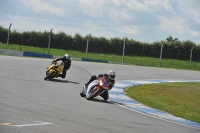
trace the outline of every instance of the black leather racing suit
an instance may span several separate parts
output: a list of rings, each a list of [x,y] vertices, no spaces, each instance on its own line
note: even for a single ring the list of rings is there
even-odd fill
[[[71,64],[71,60],[69,59],[67,59],[64,57],[60,58],[58,58],[52,61],[54,62],[51,63],[56,62],[60,60],[62,60],[64,63],[64,68],[61,75],[60,73],[59,75],[60,77],[65,78],[66,77],[66,73],[69,68],[70,68]]]

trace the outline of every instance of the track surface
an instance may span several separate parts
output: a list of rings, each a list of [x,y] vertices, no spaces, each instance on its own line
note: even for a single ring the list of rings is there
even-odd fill
[[[46,59],[26,58],[22,57],[4,56],[0,55],[0,67],[1,65],[0,74],[0,133],[78,133],[156,133],[154,132],[163,133],[200,133],[200,130],[194,128],[165,121],[145,115],[117,106],[111,101],[106,102],[99,98],[89,101],[79,96],[81,90],[84,82],[88,81],[92,74],[104,73],[111,69],[115,70],[117,74],[116,80],[137,80],[160,79],[176,79],[180,80],[187,79],[199,80],[200,72],[194,71],[180,70],[156,68],[135,66],[95,63],[80,62],[72,61],[72,65],[65,79],[59,78],[52,81],[43,81],[45,75],[46,67],[50,65],[51,61],[52,60]]]

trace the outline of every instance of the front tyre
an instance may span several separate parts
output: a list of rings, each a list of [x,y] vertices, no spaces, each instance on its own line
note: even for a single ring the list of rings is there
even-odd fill
[[[99,89],[92,89],[89,93],[87,97],[86,95],[86,99],[89,100],[90,100],[97,96],[99,92]]]
[[[83,89],[80,93],[81,98],[82,97],[84,97],[87,96],[83,93],[85,92],[87,87],[86,86],[85,84],[83,87]]]
[[[83,92],[82,90],[80,93],[81,98],[82,97],[85,97],[86,96]]]
[[[46,80],[52,77],[53,74],[54,76],[54,72],[53,71],[49,73],[48,73],[46,77],[43,79]]]

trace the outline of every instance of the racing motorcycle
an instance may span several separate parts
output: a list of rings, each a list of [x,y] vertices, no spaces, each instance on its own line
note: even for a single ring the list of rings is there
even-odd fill
[[[47,69],[46,73],[46,77],[43,79],[46,80],[52,78],[58,77],[58,76],[63,70],[64,66],[64,62],[62,61],[56,61],[58,62],[53,62]]]
[[[88,100],[94,99],[93,98],[98,96],[102,94],[106,91],[110,90],[109,86],[109,82],[108,81],[105,77],[102,77],[98,79],[93,81],[89,84],[87,88],[86,87],[84,84],[83,90],[80,92],[80,96],[82,97],[86,97],[87,101]],[[109,98],[104,98],[104,100],[106,100]]]

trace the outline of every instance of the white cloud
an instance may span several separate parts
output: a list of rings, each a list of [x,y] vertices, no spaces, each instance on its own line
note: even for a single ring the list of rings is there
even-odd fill
[[[185,27],[186,27],[184,23],[183,19],[174,17],[168,18],[160,17],[161,25],[160,23],[159,28],[162,30],[160,31],[169,32],[180,34],[184,34],[185,32]]]
[[[128,14],[124,11],[118,10],[114,8],[113,9],[112,7],[108,13],[109,19],[112,21],[119,21],[117,20],[122,21],[125,19],[125,20],[129,20],[130,18]],[[133,20],[133,17],[132,18]]]
[[[63,14],[63,9],[59,7],[57,7],[54,5],[50,3],[41,2],[43,1],[41,0],[19,0],[31,9],[33,9],[35,12],[40,13],[38,12],[43,12],[43,11],[47,13],[56,15],[61,16],[59,15]]]
[[[200,14],[194,11],[189,11],[190,15],[194,16],[195,21],[200,24]]]
[[[40,31],[49,30],[53,27],[53,32],[63,31],[68,34],[71,33],[78,33],[81,35],[87,35],[88,33],[99,36],[113,36],[121,38],[125,36],[133,37],[142,41],[158,41],[171,35],[178,38],[185,40],[189,39],[199,44],[200,32],[200,1],[198,0],[158,0],[16,0],[10,0],[8,1],[4,1],[0,9],[0,16],[1,14],[0,24],[5,27],[8,27],[11,22],[12,24],[11,30],[12,29],[28,30],[31,25],[31,30]]]
[[[144,4],[137,0],[130,0],[124,3],[127,8],[132,10],[144,12],[150,11],[149,10],[148,6]]]
[[[199,36],[199,32],[198,31],[190,30],[189,31],[189,32],[191,35],[196,37]]]
[[[95,24],[94,24],[90,21],[89,20],[84,22],[84,26],[89,29],[94,29],[99,30],[103,28],[99,26]]]
[[[126,0],[113,0],[111,1],[115,4],[113,5],[120,6],[124,3],[127,1]]]
[[[124,25],[126,26],[122,26],[122,28],[120,28],[116,29],[120,32],[127,34],[135,35],[138,34],[138,27],[134,25],[128,25],[130,26]]]
[[[44,19],[41,19],[40,17],[40,19],[28,17],[14,16],[13,16],[11,21],[12,23],[11,29],[13,30],[16,29],[20,32],[31,30],[38,31],[42,31],[49,30],[55,26],[53,25],[48,23],[48,20]],[[29,28],[30,26],[30,30]]]
[[[150,10],[152,12],[162,11],[164,8],[167,12],[168,11],[172,13],[175,13],[173,10],[171,5],[168,0],[161,0],[163,1],[159,0],[153,0],[155,1],[150,0],[146,0],[145,3],[145,4]]]
[[[80,1],[80,5],[83,12],[90,16],[97,18],[99,17],[103,17],[103,8],[106,3],[106,0],[100,0],[96,1],[92,0],[78,0]]]

